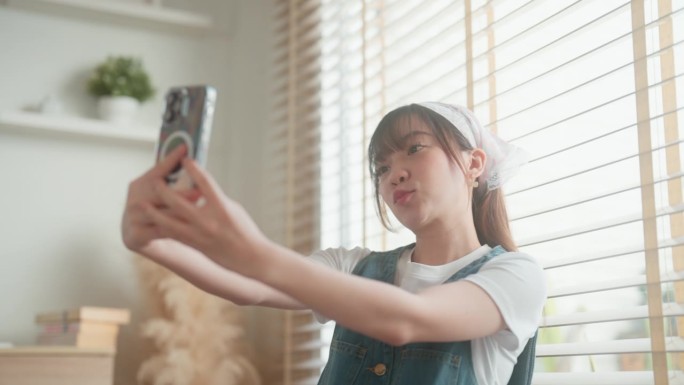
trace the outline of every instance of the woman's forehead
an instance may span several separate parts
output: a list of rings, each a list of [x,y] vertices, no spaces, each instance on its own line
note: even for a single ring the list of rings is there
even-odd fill
[[[399,143],[414,135],[418,135],[421,133],[432,134],[432,128],[423,120],[421,118],[414,115],[410,115],[396,120],[388,129],[383,136],[392,138],[393,142]]]
[[[390,125],[386,127],[377,139],[378,139],[374,144],[376,157],[376,161],[381,161],[393,152],[404,148],[411,139],[429,136],[433,136],[433,130],[423,120],[415,116],[410,116],[397,119]]]
[[[417,131],[421,131],[431,133],[432,130],[425,120],[419,116],[415,114],[410,114],[401,118],[397,119],[392,126],[392,130],[398,132],[396,133],[406,135],[412,132]]]

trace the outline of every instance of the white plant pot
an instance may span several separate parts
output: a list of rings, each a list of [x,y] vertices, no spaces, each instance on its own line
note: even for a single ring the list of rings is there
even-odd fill
[[[132,122],[139,108],[140,104],[138,100],[134,98],[126,96],[117,96],[115,97],[100,97],[98,101],[98,113],[101,119],[119,124],[127,124]]]

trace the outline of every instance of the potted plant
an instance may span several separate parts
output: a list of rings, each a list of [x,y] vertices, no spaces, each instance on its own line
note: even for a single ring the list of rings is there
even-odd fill
[[[140,104],[152,98],[155,92],[148,75],[142,64],[141,60],[136,58],[123,56],[111,56],[95,68],[87,84],[87,89],[90,94],[98,98],[98,111],[101,118],[107,120],[118,123],[127,123],[131,121]]]

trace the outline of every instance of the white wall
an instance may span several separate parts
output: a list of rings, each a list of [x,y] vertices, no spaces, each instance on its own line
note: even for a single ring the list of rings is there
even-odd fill
[[[117,359],[116,384],[132,384],[139,361],[141,343],[137,338],[137,326],[145,313],[132,256],[120,243],[119,222],[128,182],[149,167],[154,159],[152,145],[100,139],[47,135],[0,129],[0,321],[0,340],[23,344],[33,344],[36,332],[34,313],[83,305],[121,306],[133,310],[133,323],[122,330]],[[220,90],[208,166],[230,195],[242,202],[258,221],[261,217],[259,187],[261,164],[260,144],[267,121],[269,26],[270,2],[236,1],[227,6],[220,5],[222,36],[198,36],[56,14],[39,13],[0,6],[0,111],[12,111],[35,104],[49,93],[62,100],[65,113],[83,116],[94,116],[95,101],[86,95],[83,88],[89,70],[109,54],[138,55],[143,59],[159,92],[155,100],[144,105],[139,115],[140,122],[157,126],[163,91],[171,85],[201,83],[213,84]]]

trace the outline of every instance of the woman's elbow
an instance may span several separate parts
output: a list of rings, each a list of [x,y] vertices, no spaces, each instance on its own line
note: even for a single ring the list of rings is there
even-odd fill
[[[384,343],[393,346],[402,346],[415,341],[413,339],[414,334],[411,325],[397,325],[393,327],[386,327],[381,329],[376,338]]]

